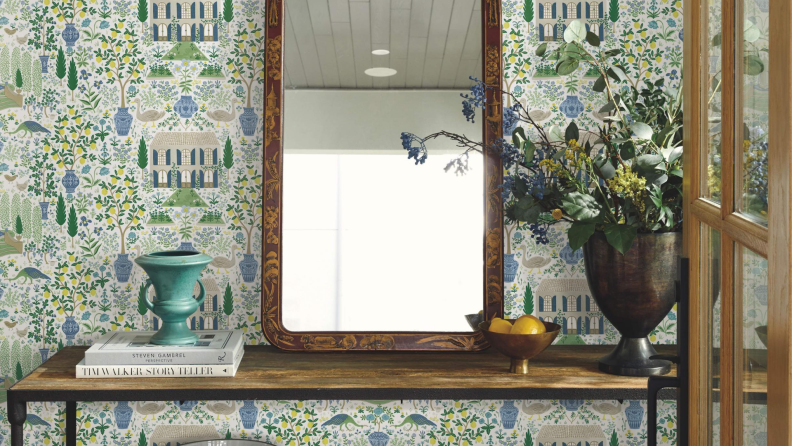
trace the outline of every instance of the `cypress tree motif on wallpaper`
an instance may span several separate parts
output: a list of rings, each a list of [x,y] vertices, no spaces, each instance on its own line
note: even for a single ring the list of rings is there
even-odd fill
[[[138,0],[137,13],[137,17],[141,25],[141,37],[145,32],[145,23],[148,19],[148,4],[147,0]]]
[[[74,238],[77,234],[78,229],[78,225],[76,212],[73,205],[71,206],[69,211],[67,231],[68,234],[71,238],[71,247],[74,248]]]
[[[63,196],[59,192],[56,207],[56,222],[60,227],[61,233],[64,224],[66,223],[66,217],[67,217],[66,213],[65,202]]]
[[[149,162],[148,159],[148,151],[146,143],[144,137],[141,137],[138,148],[137,157],[137,164],[141,171],[141,181],[145,183],[146,170],[148,167]]]
[[[58,50],[56,60],[56,75],[59,80],[60,78],[60,85],[62,85],[67,72],[65,57],[62,47],[58,47]]]

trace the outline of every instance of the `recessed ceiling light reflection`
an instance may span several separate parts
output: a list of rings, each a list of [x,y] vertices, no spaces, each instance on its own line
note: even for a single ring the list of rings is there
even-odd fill
[[[365,74],[369,76],[376,77],[388,77],[393,76],[398,73],[395,69],[383,67],[376,67],[365,70]]]
[[[372,54],[380,56],[383,55],[387,55],[391,52],[389,50],[383,49],[378,49],[373,51],[372,50]]]

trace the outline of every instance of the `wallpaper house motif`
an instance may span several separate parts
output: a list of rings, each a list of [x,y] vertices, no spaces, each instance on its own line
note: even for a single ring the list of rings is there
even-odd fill
[[[212,3],[144,0],[4,0],[0,5],[0,349],[0,385],[5,389],[65,345],[89,343],[108,330],[154,329],[152,316],[138,313],[137,298],[145,277],[132,261],[140,253],[188,245],[216,258],[201,280],[217,283],[217,299],[195,317],[244,331],[247,344],[264,343],[260,325],[260,246],[265,223],[256,207],[261,190],[263,122],[264,0],[225,0]],[[202,435],[254,438],[280,445],[369,445],[371,435],[389,437],[388,445],[536,445],[542,428],[554,426],[595,426],[601,431],[577,442],[602,440],[599,432],[623,446],[645,445],[644,401],[415,401],[261,401],[80,403],[78,437],[82,445],[149,445]],[[504,85],[545,124],[564,126],[573,118],[582,129],[601,123],[593,112],[601,105],[582,69],[568,79],[542,75],[534,48],[552,34],[537,27],[546,2],[503,0]],[[605,48],[626,48],[623,63],[634,78],[663,78],[677,86],[681,69],[681,2],[669,0],[614,0],[593,6],[583,3],[570,9],[590,25],[603,25]],[[505,309],[511,317],[540,311],[539,286],[546,279],[584,279],[582,260],[566,251],[568,244],[561,228],[533,228],[507,221],[504,242],[520,266],[505,287]],[[56,404],[30,404],[25,444],[63,445],[65,406]],[[675,403],[661,403],[659,439],[665,445],[675,444]],[[171,132],[186,135],[208,132],[207,139],[183,146],[159,146],[161,136]],[[578,334],[582,343],[614,343],[617,338],[607,321],[598,333]],[[654,342],[672,342],[675,335],[673,314],[652,334]],[[4,391],[0,391],[0,445],[9,444]],[[563,2],[552,2],[546,25],[566,24]],[[555,312],[542,317],[557,317],[563,308],[559,301]],[[575,317],[599,315],[595,308]],[[751,414],[761,419],[761,408],[753,407]],[[527,261],[539,257],[539,268]],[[190,181],[181,181],[186,170]]]
[[[218,24],[205,19],[218,19],[218,5],[217,1],[189,2],[174,0],[165,2],[160,1],[152,3],[152,33],[154,41],[169,41],[173,40],[184,41],[218,41]],[[174,12],[175,22],[172,17],[172,10]]]
[[[572,20],[584,20],[587,31],[592,29],[599,35],[600,39],[604,39],[604,23],[600,19],[604,19],[605,1],[593,1],[567,2],[563,0],[545,1],[537,0],[538,8],[538,15],[536,21],[540,41],[546,41],[563,40],[563,32],[568,22]]]

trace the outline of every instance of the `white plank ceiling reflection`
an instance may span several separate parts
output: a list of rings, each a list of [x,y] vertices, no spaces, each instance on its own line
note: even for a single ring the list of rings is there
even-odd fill
[[[470,76],[482,78],[481,23],[480,0],[286,0],[285,28],[284,83],[285,88],[411,89],[464,89],[471,85]],[[363,71],[375,67],[395,68],[397,74],[390,77],[377,78],[366,75]],[[387,49],[391,54],[382,56],[373,55],[372,50]]]

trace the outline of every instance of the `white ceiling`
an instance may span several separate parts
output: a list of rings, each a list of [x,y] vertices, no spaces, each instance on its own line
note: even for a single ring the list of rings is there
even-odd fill
[[[482,68],[480,0],[286,0],[285,21],[284,88],[322,88],[383,89],[392,88],[463,89],[472,85],[469,76],[482,78]],[[375,78],[364,74],[365,70],[373,67],[389,67],[398,71],[393,77]],[[390,55],[378,56],[370,53],[377,49],[388,49]]]

